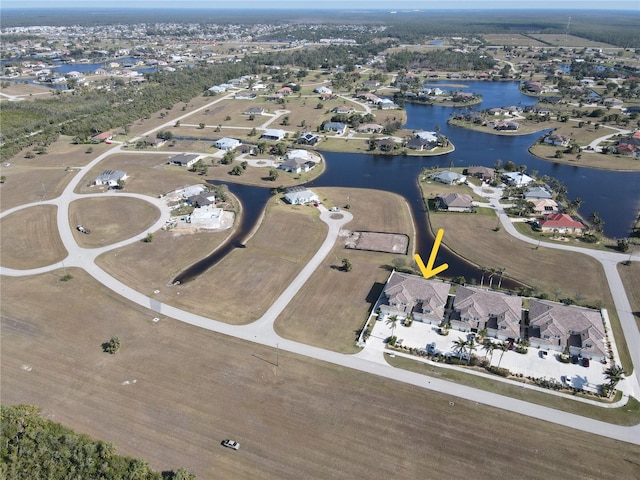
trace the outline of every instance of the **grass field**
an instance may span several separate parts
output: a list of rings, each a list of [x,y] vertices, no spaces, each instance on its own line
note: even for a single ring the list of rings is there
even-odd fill
[[[94,197],[74,201],[69,206],[69,221],[71,226],[82,225],[89,229],[91,233],[87,235],[74,229],[74,236],[78,244],[84,248],[94,248],[109,245],[129,238],[144,231],[160,218],[160,212],[157,207],[140,199],[121,197],[114,197],[98,198]]]
[[[393,259],[402,258],[410,262],[409,256],[350,250],[345,249],[344,242],[339,238],[332,251],[276,321],[275,328],[279,335],[305,343],[340,352],[351,353],[358,350],[354,343],[358,332],[368,315],[390,273]],[[401,197],[387,192],[363,189],[317,188],[317,193],[325,204],[343,206],[347,195],[351,206],[350,211],[355,219],[342,228],[350,231],[361,230],[404,233],[411,238],[409,252],[413,251],[414,232],[409,208]],[[353,271],[345,272],[339,269],[341,262],[346,256],[353,265]]]
[[[637,287],[640,285],[640,263],[636,262],[632,262],[630,265],[618,264],[618,271],[625,286],[625,290],[633,313],[640,330],[640,288]]]
[[[167,287],[179,265],[184,267],[191,264],[184,261],[183,257],[202,259],[220,244],[225,235],[212,234],[208,237],[198,238],[197,242],[211,242],[211,247],[197,251],[198,255],[178,249],[171,251],[171,245],[179,245],[185,240],[188,246],[191,240],[173,239],[170,232],[159,232],[156,239],[149,246],[144,256],[136,256],[142,251],[139,245],[129,246],[112,253],[103,256],[101,263],[111,274],[144,292],[160,289],[157,299],[180,308],[233,324],[243,324],[257,319],[268,308],[317,250],[326,236],[326,225],[319,220],[317,210],[312,207],[286,205],[274,197],[270,202],[261,226],[250,240],[246,242],[247,248],[234,250],[218,264],[195,279],[179,286]],[[247,292],[251,292],[251,302],[247,301]]]
[[[8,167],[2,166],[1,172],[6,178],[0,189],[0,209],[5,210],[23,204],[51,199],[58,196],[74,175],[73,168],[83,166],[105,151],[109,146],[104,144],[88,145],[75,145],[71,143],[71,138],[63,136],[47,148],[47,154],[37,155],[30,159],[25,158],[26,150],[11,159]],[[89,147],[93,148],[91,153],[85,153]]]
[[[43,205],[28,208],[7,216],[0,220],[0,242],[2,246],[2,257],[1,262],[3,267],[19,269],[28,269],[46,266],[63,260],[68,254],[57,232],[57,207],[50,205]]]
[[[2,298],[1,381],[3,404],[27,403],[42,406],[44,415],[80,432],[114,443],[119,453],[145,459],[155,470],[168,470],[183,466],[201,478],[267,479],[424,477],[468,478],[493,479],[498,477],[583,479],[587,478],[636,479],[640,473],[638,447],[403,384],[282,352],[275,370],[275,351],[162,318],[154,324],[152,313],[104,289],[82,271],[73,271],[74,280],[60,283],[56,274],[3,279]],[[115,334],[121,339],[122,349],[116,356],[103,353],[100,345]],[[223,438],[235,438],[243,445],[237,453],[219,446]]]

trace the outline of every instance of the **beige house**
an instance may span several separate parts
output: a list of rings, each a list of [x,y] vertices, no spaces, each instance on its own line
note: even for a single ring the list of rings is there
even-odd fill
[[[533,199],[531,200],[527,201],[533,205],[534,213],[540,215],[558,213],[559,209],[558,205],[556,201],[552,199]]]
[[[566,348],[571,355],[577,355],[597,361],[603,361],[606,357],[606,337],[601,313],[596,310],[575,306],[571,306],[545,300],[531,298],[529,312],[529,341],[531,346],[563,352]]]
[[[459,286],[456,291],[450,316],[450,323],[453,328],[465,332],[476,332],[485,328],[488,336],[498,338],[499,340],[516,339],[520,337],[520,327],[522,315],[522,297],[476,288]]]
[[[443,320],[450,288],[450,284],[436,280],[428,280],[419,276],[393,271],[388,280],[382,293],[379,307],[382,314],[397,315],[402,318],[407,318],[410,314],[415,321],[438,324]]]

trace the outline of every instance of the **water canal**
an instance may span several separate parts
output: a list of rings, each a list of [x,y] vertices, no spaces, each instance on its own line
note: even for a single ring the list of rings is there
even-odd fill
[[[322,152],[326,161],[326,171],[308,187],[347,187],[386,190],[402,195],[410,205],[417,227],[416,250],[425,256],[430,251],[433,239],[429,232],[427,217],[416,180],[423,167],[446,166],[465,167],[471,165],[493,166],[497,160],[512,161],[518,165],[526,164],[529,172],[537,170],[539,175],[548,175],[561,181],[567,187],[569,199],[580,197],[583,201],[579,212],[585,217],[597,210],[604,221],[605,234],[610,237],[627,237],[640,208],[640,172],[621,172],[603,171],[576,166],[558,164],[538,159],[528,152],[528,148],[542,133],[514,136],[501,136],[468,130],[446,124],[454,108],[407,104],[406,109],[408,120],[404,128],[419,130],[435,130],[437,125],[456,147],[455,151],[446,155],[434,157],[391,156]],[[181,273],[176,279],[181,282],[189,281],[216,263],[231,251],[241,245],[259,220],[270,195],[269,188],[243,186],[228,183],[229,190],[240,199],[243,207],[242,223],[229,241],[214,253]],[[515,105],[532,105],[536,99],[520,94],[517,82],[468,82],[468,90],[482,94],[483,102],[477,109]],[[479,279],[481,274],[477,269],[445,249],[441,249],[436,263],[448,262],[447,277],[461,276]],[[440,88],[447,88],[443,81]]]

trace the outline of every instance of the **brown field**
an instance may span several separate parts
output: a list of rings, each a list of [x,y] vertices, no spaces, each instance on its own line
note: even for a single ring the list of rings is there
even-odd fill
[[[537,143],[529,148],[529,152],[541,159],[553,162],[573,165],[603,170],[626,171],[640,171],[640,162],[636,159],[629,157],[618,155],[608,155],[597,153],[581,152],[579,160],[576,154],[571,154],[563,153],[563,157],[559,159],[555,158],[556,150],[565,148],[548,145],[544,145]]]
[[[46,200],[50,200],[60,195],[68,183],[73,177],[74,173],[59,167],[31,167],[11,162],[11,167],[2,168],[2,175],[7,177],[5,182],[0,185],[0,209],[4,211],[20,205]]]
[[[486,43],[490,45],[507,46],[535,46],[544,47],[546,44],[531,38],[531,37],[519,34],[484,34],[483,37]]]
[[[69,220],[71,227],[80,224],[91,230],[91,234],[84,234],[74,229],[74,236],[78,244],[84,248],[94,248],[109,245],[129,238],[144,231],[160,218],[160,212],[157,207],[143,200],[133,198],[119,197],[94,198],[75,200],[69,206]]]
[[[325,165],[324,161],[308,172],[295,173],[278,170],[278,177],[274,182],[268,178],[270,167],[256,167],[248,166],[242,175],[238,176],[231,175],[230,173],[234,166],[247,158],[258,159],[258,157],[245,157],[239,158],[232,164],[226,165],[218,164],[209,169],[206,178],[219,180],[242,184],[254,185],[263,187],[274,188],[282,186],[289,187],[311,181],[321,175],[325,169]]]
[[[105,253],[96,259],[98,265],[134,289],[150,296],[155,289],[166,291],[166,287],[181,271],[200,260],[221,245],[234,230],[214,232],[200,232],[189,234],[180,234],[173,231],[159,231],[154,234],[153,242],[149,243],[139,242]],[[169,295],[176,295],[172,290]]]
[[[640,284],[640,262],[632,262],[630,265],[618,264],[618,271],[625,286],[625,290],[633,313],[640,330],[640,290],[638,287]]]
[[[2,266],[7,268],[22,269],[38,268],[62,261],[68,254],[57,232],[57,207],[49,205],[31,207],[9,215],[0,220],[0,242],[2,246]]]
[[[5,183],[0,186],[0,207],[3,211],[16,206],[28,203],[52,199],[60,195],[74,174],[73,167],[84,166],[107,149],[108,145],[74,145],[69,137],[62,137],[47,148],[48,154],[38,155],[31,159],[23,158],[28,150],[22,152],[9,160],[10,166],[1,168],[2,175],[6,177]],[[93,147],[93,153],[85,153],[89,146]]]
[[[2,298],[1,381],[3,403],[11,405],[22,403],[40,405],[45,416],[88,435],[113,443],[121,454],[142,458],[158,471],[185,467],[200,478],[268,479],[424,477],[468,478],[470,470],[477,479],[508,477],[527,479],[552,478],[581,479],[587,478],[636,479],[640,474],[637,446],[565,428],[520,415],[286,353],[281,350],[276,371],[274,350],[229,338],[164,318],[153,324],[151,312],[127,302],[102,287],[82,271],[73,271],[74,280],[60,283],[54,274],[25,278],[3,278]],[[100,345],[115,334],[122,340],[122,349],[116,356],[103,353]],[[237,453],[219,446],[221,439],[232,437],[243,445]]]
[[[617,48],[613,45],[612,45],[598,41],[592,41],[585,38],[570,35],[556,34],[545,34],[533,33],[531,37],[552,46],[563,47],[589,47],[612,48]]]
[[[345,249],[344,243],[346,239],[339,239],[332,251],[276,321],[275,329],[281,336],[323,348],[345,353],[353,353],[359,349],[354,345],[357,333],[366,319],[380,292],[381,284],[385,283],[389,275],[393,259],[398,258],[409,260],[407,255],[399,255],[349,250]],[[414,231],[410,212],[403,198],[388,192],[361,189],[327,188],[317,188],[317,193],[326,205],[343,205],[348,194],[351,207],[349,211],[354,215],[353,221],[343,227],[346,231],[365,230],[406,234],[410,236],[409,253],[414,251]],[[353,264],[353,271],[343,272],[338,268],[345,257]]]
[[[47,99],[56,95],[56,91],[46,86],[19,82],[9,82],[9,86],[0,88],[1,93],[12,96],[21,96],[24,100]],[[1,97],[4,101],[4,97]]]
[[[106,187],[90,185],[100,173],[106,170],[124,170],[129,177],[125,181],[125,191],[155,196],[166,193],[181,187],[205,182],[205,178],[182,167],[170,166],[166,163],[175,154],[168,152],[159,153],[154,150],[149,150],[150,153],[138,153],[130,152],[109,156],[87,174],[77,188],[77,193],[96,193],[103,191]]]
[[[269,307],[317,250],[326,236],[326,225],[319,221],[317,210],[312,207],[290,206],[275,198],[270,201],[263,223],[252,238],[246,242],[247,248],[234,250],[218,264],[190,282],[169,288],[162,288],[156,298],[177,307],[232,324],[245,324],[258,318]],[[173,279],[163,274],[176,271],[176,265],[184,265],[181,251],[176,251],[167,259],[162,260],[163,276],[159,276],[150,258],[160,258],[167,253],[169,240],[164,239],[158,250],[140,259],[132,258],[137,250],[126,246],[122,255],[118,253],[117,259],[110,254],[104,255],[105,268],[113,275],[122,280],[134,279],[144,287],[142,291],[151,291],[150,285],[165,285]],[[212,237],[212,248],[202,249],[197,259],[203,258],[219,244],[219,237]],[[247,303],[247,295],[250,291],[252,301]],[[160,238],[171,233],[161,232]],[[155,238],[150,247],[154,250]]]

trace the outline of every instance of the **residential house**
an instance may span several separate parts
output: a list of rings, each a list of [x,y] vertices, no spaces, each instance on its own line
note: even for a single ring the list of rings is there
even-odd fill
[[[312,155],[307,150],[295,149],[287,152],[284,162],[279,165],[279,168],[289,172],[296,173],[305,172],[315,167],[315,162],[312,161]]]
[[[343,134],[345,133],[347,129],[347,125],[343,123],[339,122],[326,122],[323,126],[323,130],[326,131],[334,132],[339,135]]]
[[[435,149],[438,145],[436,143],[429,140],[418,137],[414,137],[404,145],[408,148],[413,149],[418,151],[431,150]]]
[[[265,113],[265,109],[261,107],[251,107],[243,112],[244,115],[262,115]]]
[[[443,171],[437,173],[432,176],[432,180],[448,185],[462,183],[467,180],[465,176],[455,172],[449,171]]]
[[[380,86],[380,82],[376,80],[366,80],[368,81],[363,81],[361,85],[365,88],[375,88],[379,86]]]
[[[190,223],[201,228],[205,228],[216,229],[221,228],[221,224],[223,213],[223,209],[210,204],[208,205],[202,206],[195,208],[189,217],[189,223]]]
[[[179,166],[185,167],[189,167],[196,163],[200,157],[199,155],[195,154],[188,154],[182,153],[169,159],[169,164]]]
[[[319,142],[320,138],[319,136],[309,132],[305,133],[305,134],[300,136],[297,141],[298,144],[305,145],[314,146]]]
[[[489,122],[487,125],[491,126],[492,124],[494,129],[501,131],[517,131],[519,128],[519,123],[511,121],[497,121],[495,122]]]
[[[287,132],[283,130],[279,129],[266,129],[263,133],[260,138],[262,139],[269,140],[273,140],[278,141],[283,139],[287,134]]]
[[[486,328],[487,336],[497,338],[501,340],[514,340],[520,337],[520,327],[522,315],[522,297],[482,289],[463,286],[459,286],[456,291],[450,316],[450,323],[452,327],[465,332],[477,332]]]
[[[384,126],[377,124],[369,123],[365,123],[367,124],[361,124],[355,129],[359,133],[380,133],[384,130]]]
[[[330,95],[333,93],[331,89],[325,86],[321,86],[314,89],[314,92],[321,94],[326,94]]]
[[[105,170],[94,180],[94,184],[99,186],[104,185],[110,187],[118,187],[120,182],[126,180],[127,176],[126,172],[118,170]]]
[[[488,167],[482,166],[471,166],[466,169],[466,174],[477,178],[481,178],[484,181],[489,181],[493,179],[494,174],[494,170]]]
[[[318,202],[320,198],[312,191],[303,187],[294,187],[287,190],[285,194],[285,200],[292,205],[307,204],[305,203]]]
[[[144,144],[149,145],[156,148],[162,146],[166,141],[165,139],[157,137],[153,137],[147,136],[142,141]]]
[[[393,271],[386,283],[379,304],[380,312],[387,315],[395,315],[406,318],[410,316],[416,321],[437,324],[443,320],[450,288],[450,284],[436,280],[428,280],[420,276]]]
[[[397,104],[391,100],[382,98],[377,104],[379,109],[386,110],[399,108]]]
[[[568,214],[558,213],[549,215],[545,215],[544,219],[535,222],[542,232],[552,232],[566,234],[572,234],[581,235],[585,232],[585,227],[582,223],[575,220]]]
[[[240,92],[236,93],[234,97],[235,99],[246,100],[252,100],[256,98],[257,98],[257,94],[250,92],[246,91],[244,92]]]
[[[507,172],[502,174],[502,180],[509,185],[514,186],[524,186],[530,184],[534,179],[527,175],[522,172]]]
[[[332,109],[332,113],[333,112],[337,114],[350,114],[355,112],[355,108],[351,106],[341,105],[342,106],[337,106]]]
[[[570,139],[570,138],[571,137],[554,134],[553,134],[546,136],[544,139],[544,143],[556,146],[561,146],[565,147],[569,145]]]
[[[556,201],[552,199],[544,198],[540,198],[536,199],[532,199],[527,201],[532,204],[534,213],[538,215],[545,215],[557,213],[559,212],[559,207]]]
[[[442,195],[437,195],[436,197],[437,209],[453,212],[473,212],[474,210],[473,201],[471,196],[466,194],[452,193]]]
[[[240,140],[232,138],[224,137],[214,142],[214,146],[220,150],[229,151],[233,150],[241,144]]]
[[[540,186],[533,186],[528,189],[524,194],[524,198],[527,200],[542,199],[552,199],[552,194],[549,190],[544,187]]]
[[[529,322],[529,342],[532,347],[554,350],[560,352],[568,351],[570,355],[577,355],[597,361],[603,361],[607,358],[606,336],[601,313],[596,310],[575,306],[570,306],[546,300],[531,298],[529,302],[529,310],[528,314]]]
[[[393,139],[389,138],[382,138],[384,139],[379,139],[375,140],[375,144],[378,149],[384,152],[388,152],[394,150],[397,144],[396,143]]]
[[[113,139],[113,133],[109,131],[106,131],[93,136],[91,139],[92,142],[104,142]]]
[[[290,95],[293,91],[292,88],[288,87],[289,86],[285,86],[277,90],[277,93],[282,94],[280,95],[286,96]]]
[[[215,204],[215,195],[211,192],[203,192],[203,193],[191,196],[187,198],[187,203],[197,208],[203,207],[209,205]]]

